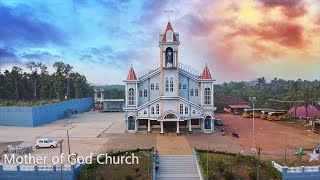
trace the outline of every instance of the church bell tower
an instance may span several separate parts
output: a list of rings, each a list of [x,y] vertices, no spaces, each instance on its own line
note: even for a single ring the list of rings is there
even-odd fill
[[[159,37],[160,57],[160,65],[161,69],[164,68],[177,68],[178,66],[178,47],[180,43],[179,38],[179,34],[175,32],[174,31],[170,22],[169,20],[165,32],[160,34]]]

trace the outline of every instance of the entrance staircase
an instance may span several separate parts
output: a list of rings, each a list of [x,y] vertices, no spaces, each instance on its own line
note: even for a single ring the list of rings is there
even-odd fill
[[[200,178],[197,167],[195,157],[192,155],[161,155],[163,156],[159,156],[159,164],[160,164],[159,168],[156,172],[156,180],[199,180]]]

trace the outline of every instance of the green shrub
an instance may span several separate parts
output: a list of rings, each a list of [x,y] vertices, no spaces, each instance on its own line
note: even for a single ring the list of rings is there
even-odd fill
[[[215,164],[219,171],[222,172],[224,171],[224,168],[225,164],[223,160],[218,160],[213,164]]]
[[[252,180],[256,180],[257,175],[256,172],[252,171],[249,173],[249,178]]]
[[[223,174],[223,177],[227,180],[232,180],[233,178],[233,173],[230,171],[226,170]]]
[[[133,180],[133,177],[131,175],[127,175],[126,178],[126,180]]]

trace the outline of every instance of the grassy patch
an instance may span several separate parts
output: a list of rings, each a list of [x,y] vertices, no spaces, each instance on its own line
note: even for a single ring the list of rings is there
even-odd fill
[[[118,164],[120,165],[112,164],[98,164],[96,160],[91,165],[85,165],[78,178],[80,180],[93,180],[91,179],[100,180],[114,179],[117,180],[140,180],[152,179],[153,161],[153,149],[149,149],[149,158],[148,155],[148,150],[146,149],[143,150],[138,149],[134,150],[124,151],[112,152],[108,152],[108,156],[131,156],[132,152],[134,155],[139,157],[139,164],[132,165],[126,164]],[[149,178],[148,175],[148,166],[149,168]],[[100,161],[104,161],[102,158]]]
[[[197,150],[198,154],[198,157],[201,169],[205,179],[225,179],[229,180],[234,179],[256,179],[257,175],[257,169],[255,165],[258,162],[251,156],[237,154],[221,152],[209,151],[208,156],[206,150]],[[272,167],[271,162],[268,162],[261,160],[259,162],[259,179],[281,179],[281,173],[276,170],[276,169]],[[208,161],[208,174],[207,171],[207,159]]]

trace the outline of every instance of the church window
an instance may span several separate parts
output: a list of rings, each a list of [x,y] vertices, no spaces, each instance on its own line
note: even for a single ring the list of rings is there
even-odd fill
[[[187,105],[185,108],[185,114],[189,114]]]
[[[151,114],[154,114],[155,113],[154,108],[155,107],[151,107]]]
[[[147,112],[148,111],[144,110],[144,114],[147,114]]]
[[[157,82],[156,85],[155,89],[158,90],[159,90],[159,84]]]
[[[182,87],[182,85],[179,81],[178,88],[179,89],[183,88]]]
[[[198,96],[198,89],[195,89],[195,96]]]
[[[147,89],[145,89],[144,92],[144,97],[147,97],[148,93],[147,94]]]
[[[169,30],[168,30],[166,34],[166,41],[168,42],[172,42],[173,40],[173,31]]]
[[[186,83],[183,84],[183,89],[186,89]]]
[[[130,116],[128,119],[128,130],[135,130],[135,122],[134,117]]]
[[[160,108],[159,110],[159,104],[157,104],[156,107],[156,114],[160,114],[160,110],[159,112]]]
[[[170,81],[170,91],[173,92],[173,78],[171,76]]]
[[[194,110],[193,109],[192,114],[195,114],[197,112]]]
[[[180,114],[183,114],[183,104],[180,104]]]
[[[139,97],[143,97],[143,91],[141,90],[139,90]]]
[[[129,91],[128,97],[128,101],[129,105],[135,105],[135,92],[133,88],[130,88]]]
[[[190,89],[190,96],[194,96],[194,89]]]
[[[205,88],[204,93],[204,104],[209,105],[211,104],[211,92],[210,88]]]
[[[151,90],[154,90],[154,83],[151,83]]]
[[[169,90],[169,82],[168,77],[166,77],[165,82],[165,91],[168,92]]]

